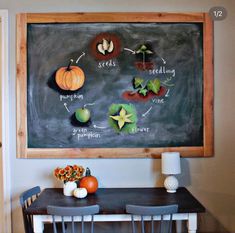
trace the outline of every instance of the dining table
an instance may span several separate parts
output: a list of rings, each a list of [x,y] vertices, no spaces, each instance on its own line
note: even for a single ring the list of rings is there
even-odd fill
[[[126,204],[150,206],[158,206],[176,204],[178,205],[178,212],[173,215],[173,220],[176,220],[178,224],[183,220],[187,221],[188,233],[196,233],[197,229],[197,214],[205,212],[205,207],[184,187],[179,187],[175,193],[168,193],[165,188],[145,187],[139,188],[100,188],[93,194],[88,194],[86,198],[79,199],[73,196],[67,196],[63,195],[63,188],[48,188],[44,189],[36,200],[27,208],[26,213],[33,216],[34,233],[43,233],[45,223],[52,223],[52,217],[47,212],[47,206],[51,205],[67,207],[77,207],[95,205],[100,205],[100,212],[94,216],[94,221],[97,222],[131,221],[131,215],[126,213]],[[88,217],[85,221],[91,221]]]

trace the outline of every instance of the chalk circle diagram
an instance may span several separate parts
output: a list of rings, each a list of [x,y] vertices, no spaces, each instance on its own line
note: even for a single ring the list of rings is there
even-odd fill
[[[91,54],[98,60],[109,60],[116,57],[120,54],[121,50],[121,44],[120,40],[118,36],[112,33],[100,33],[92,40],[91,45]]]

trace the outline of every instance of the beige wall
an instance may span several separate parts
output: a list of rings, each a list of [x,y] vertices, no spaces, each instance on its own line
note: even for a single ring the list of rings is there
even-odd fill
[[[49,0],[45,1],[33,0],[1,0],[0,7],[9,9],[10,21],[10,96],[11,158],[12,212],[14,233],[23,233],[21,216],[18,199],[20,193],[24,190],[35,185],[39,185],[43,188],[47,187],[60,186],[61,184],[55,181],[51,173],[54,167],[69,164],[78,163],[91,168],[93,172],[98,178],[102,187],[124,187],[149,186],[162,185],[162,178],[160,175],[160,160],[144,159],[112,159],[48,160],[32,160],[16,159],[15,140],[15,21],[15,14],[19,12],[48,12],[71,11],[164,11],[172,12],[195,11],[208,11],[212,6],[221,5],[227,8],[228,12],[228,18],[223,21],[215,23],[215,157],[204,159],[182,159],[183,172],[180,176],[180,181],[181,185],[187,186],[191,191],[205,206],[212,215],[221,222],[223,226],[232,232],[235,232],[235,162],[235,126],[234,122],[235,108],[235,90],[234,92],[235,82],[234,72],[235,48],[234,44],[235,38],[235,0],[229,0],[219,1],[213,0],[131,0],[98,0]],[[203,220],[199,222],[204,226],[204,232],[221,232],[216,224],[211,223],[209,226],[207,221]]]

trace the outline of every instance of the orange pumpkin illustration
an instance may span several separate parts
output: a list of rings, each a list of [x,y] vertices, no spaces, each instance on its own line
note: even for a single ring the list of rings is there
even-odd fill
[[[56,73],[55,78],[57,84],[61,89],[66,90],[74,91],[80,89],[84,84],[85,79],[85,75],[82,69],[77,66],[71,66],[71,65],[73,61],[72,58],[68,66],[59,68]]]

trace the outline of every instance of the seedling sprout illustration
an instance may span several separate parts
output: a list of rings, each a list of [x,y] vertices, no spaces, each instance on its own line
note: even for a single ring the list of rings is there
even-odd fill
[[[136,52],[136,54],[142,54],[143,69],[145,69],[146,55],[149,54],[153,54],[153,52],[147,48],[147,46],[143,44],[143,46],[142,44]]]

